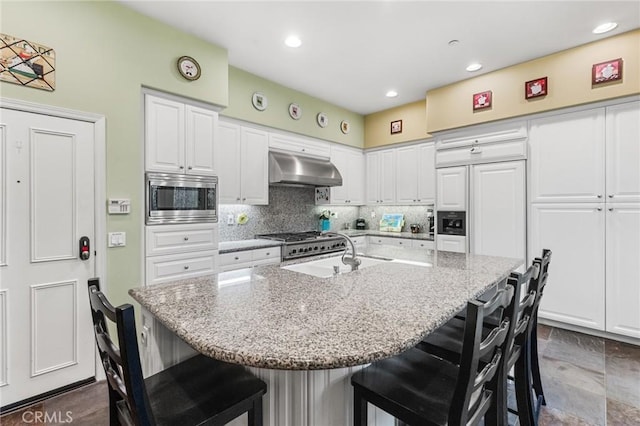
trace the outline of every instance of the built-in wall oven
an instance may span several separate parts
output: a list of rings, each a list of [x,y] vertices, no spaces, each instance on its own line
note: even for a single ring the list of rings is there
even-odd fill
[[[218,219],[217,205],[218,201],[218,179],[214,176],[202,176],[175,174],[156,173],[148,172],[146,176],[146,225],[163,224],[202,223],[216,223]]]
[[[463,236],[466,236],[466,212],[462,211],[438,211],[438,219],[437,233],[439,234]]]

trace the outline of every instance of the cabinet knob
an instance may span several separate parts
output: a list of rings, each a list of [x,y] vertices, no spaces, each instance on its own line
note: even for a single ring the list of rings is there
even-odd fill
[[[237,197],[236,200],[239,201],[240,201],[240,197]]]
[[[602,196],[603,195],[599,194],[598,193],[597,198],[601,199],[599,198],[602,198]]]
[[[267,252],[266,255],[269,256],[270,254],[270,252]]]
[[[245,201],[247,199],[243,197],[242,200],[243,201]]]
[[[614,211],[614,208],[610,208],[608,209],[610,212]]]
[[[597,211],[602,211],[602,208],[597,208]]]
[[[188,270],[189,268],[188,264],[187,266],[186,264],[184,267],[184,270]]]
[[[610,198],[614,198],[614,195],[612,194],[607,196]]]
[[[180,170],[184,169],[184,166],[179,166],[179,169],[182,169]]]
[[[186,236],[182,239],[184,239],[184,241],[188,241],[189,239],[190,238]]]
[[[188,166],[188,170],[192,170],[194,168],[192,166]]]
[[[305,148],[301,148],[303,149],[300,151],[305,152]]]
[[[234,259],[235,260],[239,260],[239,257],[235,256]]]
[[[404,243],[401,241],[398,243],[401,245]]]

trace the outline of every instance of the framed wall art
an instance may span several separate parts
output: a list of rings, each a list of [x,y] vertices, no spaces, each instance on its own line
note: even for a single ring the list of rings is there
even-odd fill
[[[390,123],[390,133],[393,134],[397,134],[402,133],[402,120],[395,120]]]
[[[350,124],[348,121],[344,120],[340,123],[340,128],[343,134],[348,134],[350,131]]]
[[[489,108],[492,106],[492,91],[486,91],[478,93],[473,95],[473,111]]]
[[[29,87],[50,91],[55,90],[55,52],[52,48],[26,40],[5,34],[0,33],[0,80]]]
[[[592,85],[594,85],[620,80],[622,79],[623,65],[623,61],[621,57],[617,59],[611,60],[595,64],[592,67]]]
[[[548,91],[548,81],[547,77],[542,77],[544,78],[540,78],[533,80],[525,82],[525,99],[529,99],[543,96],[547,95]]]
[[[255,109],[259,111],[263,111],[267,108],[268,104],[268,102],[267,97],[263,94],[258,92],[254,92],[252,96],[252,104]]]
[[[289,113],[290,117],[296,120],[300,119],[302,115],[302,111],[301,107],[297,104],[292,102],[289,106]]]

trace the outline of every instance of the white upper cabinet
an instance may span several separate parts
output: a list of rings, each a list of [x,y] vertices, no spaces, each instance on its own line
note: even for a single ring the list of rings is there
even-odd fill
[[[331,148],[331,162],[336,166],[342,177],[343,182],[342,186],[331,187],[330,192],[330,204],[359,205],[364,204],[364,174],[365,176],[364,155],[361,150],[345,147],[338,145],[333,145]]]
[[[563,114],[532,120],[529,134],[531,167],[530,202],[585,202],[602,201],[605,193],[605,117],[604,108],[596,109]]]
[[[370,152],[366,154],[366,174],[367,178],[366,185],[366,204],[392,204],[396,202],[396,150],[392,149]]]
[[[331,149],[329,143],[321,141],[289,135],[284,135],[276,133],[271,133],[269,136],[269,149],[274,150],[293,153],[301,155],[316,157],[329,158],[331,154]]]
[[[460,166],[456,167],[441,168],[437,169],[437,211],[466,211],[467,205],[467,166]]]
[[[268,204],[268,134],[261,130],[249,128],[224,121],[220,121],[216,149],[218,156],[217,168],[219,176],[219,199],[221,204],[249,204],[264,205]]]
[[[434,143],[423,143],[425,144],[407,146],[396,149],[396,200],[398,204],[433,204],[435,199],[435,150]]]
[[[214,145],[218,115],[215,111],[197,107],[180,102],[151,95],[145,95],[145,165],[147,171],[209,175],[215,175],[215,162]]]
[[[607,202],[619,202],[640,201],[640,102],[636,101],[612,106],[606,108],[606,189]]]

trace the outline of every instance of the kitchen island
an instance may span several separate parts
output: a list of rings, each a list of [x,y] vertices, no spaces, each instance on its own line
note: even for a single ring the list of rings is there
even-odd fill
[[[279,266],[266,266],[131,290],[130,295],[162,324],[199,352],[218,359],[247,366],[268,383],[269,392],[265,398],[265,423],[274,426],[303,426],[345,425],[351,423],[351,389],[348,378],[355,371],[370,362],[395,355],[413,346],[464,307],[466,303],[503,279],[513,270],[522,264],[522,260],[425,250],[395,249],[391,247],[371,247],[365,254],[399,261],[383,261],[359,270],[323,278],[285,269]],[[378,425],[392,424],[386,416],[373,412],[372,417]]]

